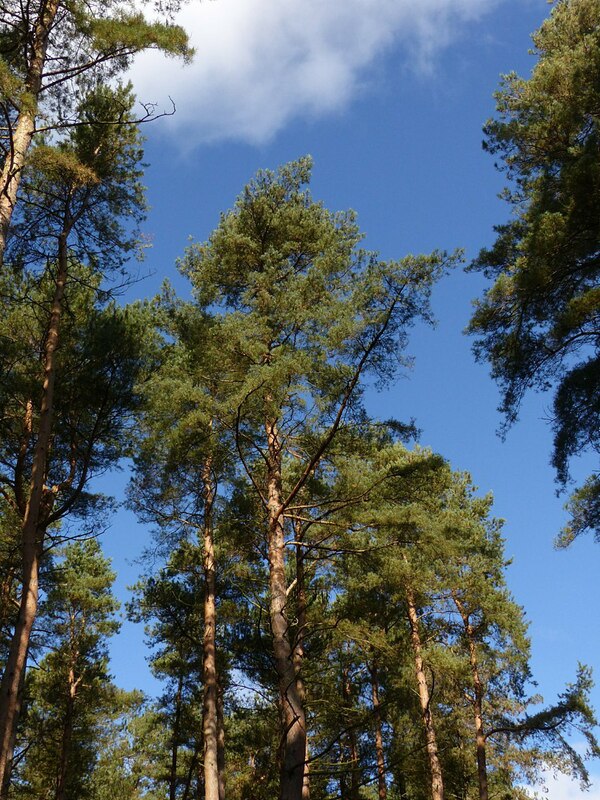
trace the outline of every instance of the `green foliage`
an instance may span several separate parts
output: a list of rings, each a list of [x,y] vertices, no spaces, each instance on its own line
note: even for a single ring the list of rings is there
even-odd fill
[[[482,691],[481,711],[485,730],[490,794],[517,797],[519,781],[538,782],[546,769],[556,769],[587,781],[587,770],[570,743],[582,735],[589,740],[588,757],[596,752],[593,715],[588,705],[589,675],[585,670],[575,686],[569,687],[558,703],[539,712],[528,711],[542,700],[530,694],[529,643],[522,611],[506,589],[501,522],[491,517],[491,497],[478,497],[468,474],[452,473],[446,463],[426,452],[409,451],[397,444],[377,444],[355,458],[344,456],[337,462],[337,479],[362,499],[329,519],[346,522],[347,532],[330,541],[334,572],[329,595],[335,598],[330,614],[334,621],[327,637],[326,660],[332,673],[321,673],[312,726],[312,742],[335,742],[339,761],[347,764],[350,732],[354,736],[361,785],[369,784],[375,774],[372,704],[368,671],[377,664],[386,760],[392,795],[428,798],[427,762],[415,753],[424,753],[425,741],[416,699],[415,666],[407,617],[409,597],[417,606],[422,654],[431,693],[431,709],[448,797],[478,797],[474,713],[476,695],[473,672],[475,662]],[[328,706],[335,697],[345,697],[341,711],[339,705]],[[344,696],[341,675],[349,688]],[[369,492],[356,491],[361,483]],[[334,766],[330,773],[341,780]]]
[[[101,727],[120,704],[121,696],[112,683],[108,671],[107,639],[120,628],[114,616],[119,606],[111,592],[114,575],[95,538],[66,547],[63,557],[55,563],[54,581],[48,593],[43,610],[43,627],[45,631],[47,653],[30,675],[27,690],[27,709],[22,740],[26,756],[13,779],[15,797],[31,798],[54,796],[63,768],[65,785],[63,797],[67,800],[90,798],[90,776],[97,757],[96,744]]]
[[[501,157],[513,188],[505,194],[514,211],[514,220],[497,228],[497,239],[491,250],[484,250],[472,265],[496,281],[478,304],[468,330],[478,337],[474,347],[477,358],[488,360],[503,392],[502,409],[509,424],[516,419],[522,397],[529,388],[546,390],[555,385],[553,462],[562,486],[569,482],[568,459],[585,450],[598,451],[599,410],[598,323],[600,316],[599,278],[600,274],[600,134],[598,112],[600,77],[600,3],[596,0],[559,0],[549,18],[533,37],[538,61],[528,81],[513,74],[506,76],[497,97],[498,117],[486,125],[486,148]],[[599,532],[595,474],[569,506],[577,515],[562,537],[563,544],[585,529]]]
[[[89,777],[89,792],[92,800],[120,800],[125,797],[129,800],[139,800],[144,795],[151,770],[149,761],[152,752],[147,737],[142,736],[142,721],[147,713],[143,696],[137,691],[128,693],[117,690],[111,713],[104,719],[100,719],[101,724],[95,731],[96,758],[94,768]]]
[[[0,109],[4,122],[0,135],[0,159],[2,163],[0,186],[0,262],[11,232],[12,215],[15,209],[19,210],[18,190],[32,145],[49,133],[54,147],[60,148],[65,136],[90,120],[89,96],[112,94],[108,87],[116,84],[137,53],[152,47],[189,61],[192,54],[185,32],[173,23],[170,16],[179,6],[177,0],[170,4],[166,18],[148,22],[135,0],[29,0],[14,7],[10,3],[0,6]],[[110,137],[110,130],[123,134],[131,126],[132,120],[128,112],[132,104],[130,99],[123,108],[98,103],[92,111],[94,125],[103,127]],[[145,121],[161,116],[151,103],[142,106],[136,121]],[[81,185],[82,169],[73,171],[73,164],[63,153],[54,164],[69,162],[68,171]],[[105,151],[104,160],[117,160]],[[156,10],[163,12],[158,2]]]
[[[86,492],[89,481],[127,453],[130,441],[128,432],[138,400],[136,384],[148,362],[147,321],[143,312],[135,307],[119,308],[112,304],[104,305],[97,302],[97,280],[86,268],[73,266],[66,290],[69,304],[63,323],[57,367],[55,399],[55,424],[52,449],[48,457],[46,481],[51,502],[47,524],[58,521],[71,512],[90,517],[90,524],[95,526],[94,512],[103,506],[102,496]],[[0,354],[0,417],[3,496],[9,509],[19,518],[23,515],[29,490],[28,473],[36,440],[39,393],[43,375],[42,351],[53,288],[52,275],[46,273],[40,277],[5,276],[2,281],[1,300],[5,323]]]
[[[256,175],[206,243],[191,246],[180,264],[194,285],[194,302],[179,302],[168,286],[154,303],[122,309],[108,301],[103,281],[108,267],[121,267],[136,238],[125,220],[143,211],[136,126],[106,126],[107,116],[131,122],[131,94],[127,88],[99,88],[86,95],[78,110],[85,122],[62,142],[38,141],[24,176],[22,208],[15,221],[10,270],[0,282],[0,306],[5,319],[0,350],[0,577],[3,602],[0,633],[10,630],[17,583],[18,524],[26,505],[51,300],[55,291],[56,238],[67,231],[70,249],[56,370],[55,421],[46,470],[48,545],[84,530],[58,525],[75,512],[97,528],[102,499],[88,492],[88,481],[126,455],[135,456],[136,470],[130,503],[154,529],[155,558],[136,588],[129,616],[146,625],[152,671],[164,687],[155,703],[116,690],[108,674],[106,640],[117,629],[111,570],[94,540],[78,543],[44,565],[42,618],[34,638],[35,668],[30,669],[11,796],[21,799],[63,796],[67,800],[189,800],[202,794],[203,608],[207,582],[203,527],[210,521],[216,545],[217,660],[227,751],[224,772],[229,800],[269,800],[278,792],[282,689],[271,647],[267,489],[272,478],[280,479],[285,555],[286,633],[306,709],[312,798],[366,800],[377,796],[377,732],[381,732],[389,800],[427,800],[429,780],[424,726],[416,679],[413,609],[448,798],[477,798],[474,710],[481,699],[491,797],[525,798],[518,780],[536,781],[547,767],[588,780],[584,760],[572,747],[572,733],[586,737],[591,755],[597,755],[586,668],[553,706],[532,712],[526,624],[505,583],[502,523],[492,517],[491,497],[479,497],[468,473],[454,473],[439,455],[398,442],[415,434],[412,426],[368,420],[361,398],[366,375],[386,383],[410,360],[403,354],[412,325],[430,321],[429,296],[433,283],[456,258],[439,253],[386,262],[360,248],[361,236],[353,213],[332,213],[311,198],[309,158]],[[594,423],[593,379],[575,369],[563,377],[564,411]],[[597,298],[591,290],[567,303],[560,328],[586,327]],[[501,274],[489,298],[514,293],[513,276]],[[118,42],[125,32],[97,25],[95,41]],[[562,445],[563,453],[576,453],[579,433]]]
[[[589,701],[589,694],[593,686],[590,668],[579,665],[575,683],[567,685],[565,691],[559,695],[558,702],[532,714],[526,713],[499,720],[497,726],[489,730],[488,737],[508,753],[515,744],[523,750],[515,761],[520,770],[521,778],[535,784],[539,779],[539,771],[541,764],[547,769],[561,772],[579,780],[582,789],[589,788],[589,776],[585,760],[600,755],[599,745],[593,732],[597,722]],[[574,745],[581,746],[582,739],[588,747],[582,754]]]
[[[12,234],[4,260],[45,270],[47,262],[56,258],[58,236],[67,235],[72,258],[84,262],[105,276],[123,267],[124,263],[140,245],[139,226],[146,209],[141,165],[142,153],[140,131],[132,121],[133,97],[130,86],[99,86],[84,96],[79,105],[78,112],[81,122],[64,140],[52,145],[41,140],[31,151],[29,161],[21,181],[21,202],[13,218]],[[119,117],[120,124],[105,124],[104,120]]]
[[[60,124],[69,120],[69,113],[75,110],[78,97],[78,88],[96,85],[103,79],[124,72],[135,53],[150,48],[157,48],[170,55],[189,59],[193,54],[184,31],[169,20],[149,21],[133,2],[106,2],[66,2],[59,0],[50,6],[37,1],[11,11],[8,7],[0,9],[0,86],[5,107],[23,108],[24,95],[31,91],[33,103],[47,112],[58,112],[53,121]],[[41,33],[46,52],[42,70],[42,85],[40,91],[32,79],[33,55]],[[54,103],[59,96],[63,106],[58,108]]]
[[[127,13],[120,10],[111,18],[87,17],[82,27],[90,37],[94,50],[104,54],[118,52],[135,53],[150,48],[161,49],[166,55],[182,57],[187,62],[192,58],[193,51],[189,46],[187,36],[181,27],[170,24],[148,22],[142,13]]]
[[[4,326],[1,334],[0,367],[2,378],[0,401],[5,498],[14,513],[24,516],[33,454],[36,445],[41,389],[44,379],[46,339],[56,291],[58,240],[65,236],[68,249],[53,397],[54,426],[53,442],[45,470],[53,523],[75,509],[86,515],[100,501],[84,491],[90,479],[125,454],[132,414],[138,402],[135,385],[150,356],[152,337],[148,335],[148,316],[142,308],[120,308],[109,301],[103,285],[106,274],[121,267],[138,240],[135,224],[145,210],[140,179],[140,137],[135,125],[125,124],[130,118],[132,99],[130,88],[99,88],[88,94],[81,104],[83,123],[58,145],[39,144],[22,182],[23,201],[17,214],[0,290]],[[124,126],[108,126],[96,123],[97,115],[118,113],[122,115]]]
[[[305,186],[310,174],[311,160],[306,158],[282,167],[277,173],[262,172],[249,184],[206,243],[191,246],[179,265],[192,282],[199,307],[215,320],[205,341],[218,359],[224,397],[227,424],[234,432],[245,469],[252,473],[256,487],[264,480],[262,461],[255,456],[264,449],[264,420],[277,420],[286,454],[293,450],[288,481],[304,482],[322,457],[342,428],[359,423],[362,415],[361,383],[368,373],[385,382],[395,374],[411,327],[419,320],[432,321],[428,303],[431,286],[454,259],[441,253],[385,262],[357,247],[361,237],[353,213],[332,213],[311,198]]]

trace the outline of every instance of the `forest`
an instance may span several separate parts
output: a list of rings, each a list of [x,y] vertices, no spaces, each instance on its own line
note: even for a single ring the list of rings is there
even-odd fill
[[[488,366],[499,390],[504,429],[516,423],[524,398],[538,390],[551,402],[552,466],[567,503],[568,521],[551,532],[562,549],[584,535],[600,538],[600,473],[574,482],[571,467],[581,454],[597,466],[600,432],[600,0],[556,0],[533,37],[535,65],[529,77],[506,73],[495,95],[496,113],[484,126],[484,147],[503,174],[506,218],[495,227],[494,241],[470,261],[459,248],[387,259],[368,247],[356,212],[329,208],[310,192],[314,161],[305,155],[250,175],[205,241],[179,242],[178,279],[142,300],[127,303],[123,294],[136,278],[134,262],[145,248],[144,133],[174,111],[137,100],[127,74],[136,55],[152,49],[185,63],[201,58],[176,20],[177,1],[145,7],[129,0],[0,0],[0,668],[0,800],[521,800],[544,796],[547,774],[564,774],[589,788],[591,759],[599,757],[591,664],[563,677],[563,691],[546,701],[536,690],[527,617],[509,588],[503,523],[471,474],[419,440],[418,418],[382,418],[370,412],[370,392],[393,385],[411,364],[411,335],[436,323],[430,297],[446,274],[464,268],[488,280],[468,323],[475,359]],[[127,472],[127,505],[148,532],[139,577],[123,606],[114,589],[116,574],[103,546],[118,501],[103,489],[102,478],[119,468]],[[145,629],[148,662],[161,693],[123,689],[111,672],[110,647],[124,616]]]

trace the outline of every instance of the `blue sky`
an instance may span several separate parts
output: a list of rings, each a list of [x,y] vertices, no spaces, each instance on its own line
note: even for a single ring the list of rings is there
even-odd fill
[[[259,0],[193,0],[180,16],[198,50],[193,64],[185,68],[154,53],[139,58],[130,74],[140,98],[168,108],[172,96],[178,113],[145,127],[148,195],[152,209],[145,229],[153,244],[140,271],[151,276],[136,285],[135,296],[150,296],[168,275],[184,293],[188,290],[174,268],[190,237],[204,240],[254,172],[310,153],[314,159],[312,194],[333,209],[355,208],[368,246],[390,258],[416,252],[463,247],[469,259],[493,239],[492,226],[505,220],[509,210],[497,197],[503,180],[481,148],[482,124],[492,113],[500,73],[514,70],[527,75],[533,65],[530,34],[550,11],[545,0]],[[370,396],[370,411],[382,417],[415,418],[423,433],[421,442],[446,456],[456,468],[470,471],[481,490],[495,494],[495,514],[505,519],[506,555],[514,560],[507,577],[516,599],[526,608],[533,644],[533,671],[541,692],[549,702],[575,674],[577,661],[599,665],[600,589],[596,574],[600,549],[590,540],[579,541],[566,553],[553,550],[552,540],[565,518],[549,464],[551,433],[547,423],[550,396],[530,396],[523,406],[521,418],[503,442],[497,437],[499,396],[485,365],[475,365],[463,330],[470,316],[471,300],[482,293],[483,279],[457,271],[439,284],[433,299],[439,326],[434,330],[415,328],[409,351],[416,357],[414,370],[383,394]],[[122,510],[104,540],[118,570],[121,591],[134,580],[139,568],[128,562],[140,556],[149,533]],[[128,625],[114,648],[113,669],[121,685],[150,687],[141,646],[142,634]],[[566,800],[579,795],[579,790],[563,782],[550,785],[552,800]],[[584,462],[574,472],[586,473]],[[121,478],[111,481],[117,491]],[[600,798],[598,788],[588,797]]]

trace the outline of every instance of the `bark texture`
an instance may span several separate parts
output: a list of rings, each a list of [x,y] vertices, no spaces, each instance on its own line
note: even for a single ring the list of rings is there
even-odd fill
[[[218,691],[218,753],[219,795],[219,800],[224,800],[226,788],[225,777],[225,733],[224,722],[223,691],[219,684]]]
[[[479,796],[480,800],[489,800],[489,793],[487,775],[486,750],[486,737],[483,722],[483,701],[484,689],[479,670],[476,646],[476,638],[474,629],[468,612],[457,592],[453,592],[453,598],[462,620],[468,645],[474,692],[472,701],[476,740],[476,757],[477,761]]]
[[[432,800],[444,800],[443,776],[439,756],[435,728],[430,706],[431,698],[426,676],[422,654],[422,644],[420,634],[418,616],[413,589],[407,588],[406,593],[411,642],[415,665],[415,672],[418,688],[422,719],[426,735],[426,748],[431,778],[431,794]]]
[[[18,614],[0,687],[0,784],[4,797],[7,793],[21,703],[21,689],[25,673],[31,632],[37,612],[39,592],[39,570],[45,532],[45,523],[52,509],[55,493],[45,485],[52,431],[56,369],[56,352],[59,341],[60,320],[63,308],[65,287],[67,278],[67,235],[64,231],[59,238],[58,259],[58,269],[48,328],[44,345],[44,369],[37,441],[35,446],[32,465],[29,497],[27,501],[22,526],[22,590]]]
[[[31,56],[25,80],[25,86],[28,98],[22,106],[10,136],[9,150],[5,158],[0,178],[0,263],[2,262],[8,233],[23,169],[35,130],[37,105],[41,89],[49,37],[58,11],[59,0],[48,0],[41,4],[40,13],[34,25],[31,46]]]
[[[219,733],[218,688],[216,656],[216,571],[212,516],[215,494],[214,482],[212,478],[212,461],[209,456],[204,463],[202,475],[204,500],[204,528],[203,532],[205,589],[204,606],[203,669],[204,690],[203,715],[204,769],[205,800],[221,800],[221,790],[224,794],[224,786],[220,786],[219,772]]]
[[[279,697],[282,731],[280,754],[280,800],[302,800],[306,751],[306,725],[303,701],[298,685],[293,649],[290,639],[290,625],[287,612],[287,586],[285,570],[285,548],[283,502],[282,497],[281,447],[276,420],[268,419],[265,424],[268,449],[267,470],[268,549],[270,602],[270,617],[275,665],[278,677]]]

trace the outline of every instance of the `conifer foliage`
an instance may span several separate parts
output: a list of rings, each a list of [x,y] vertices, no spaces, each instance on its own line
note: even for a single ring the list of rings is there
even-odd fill
[[[396,437],[412,433],[410,426],[368,420],[361,390],[369,374],[387,382],[401,365],[410,327],[418,320],[431,321],[427,302],[432,283],[453,260],[442,254],[385,262],[359,248],[360,235],[353,215],[329,213],[307,193],[311,161],[303,159],[273,172],[261,172],[246,188],[206,243],[191,245],[179,266],[193,284],[194,302],[180,302],[167,286],[155,306],[157,325],[164,335],[162,360],[145,387],[146,400],[131,501],[144,520],[154,525],[157,545],[167,559],[165,568],[141,583],[134,615],[145,620],[156,655],[153,664],[168,690],[162,701],[170,743],[170,770],[163,771],[170,798],[190,796],[192,772],[203,762],[200,787],[204,797],[308,799],[335,796],[352,800],[374,796],[422,798],[514,796],[520,780],[536,781],[542,766],[554,765],[586,781],[585,764],[567,742],[571,725],[581,726],[595,751],[585,677],[566,692],[572,699],[530,714],[528,643],[522,613],[505,588],[500,523],[490,517],[490,498],[477,498],[468,475],[455,475],[438,455],[406,449]],[[204,697],[186,688],[192,675],[204,685]],[[194,720],[203,742],[183,729]],[[203,623],[194,593],[204,596]],[[207,702],[214,682],[216,702]]]
[[[17,194],[32,143],[37,135],[49,132],[59,133],[78,125],[85,119],[81,107],[88,92],[124,72],[133,55],[147,48],[159,48],[168,54],[187,57],[191,54],[185,33],[167,19],[161,22],[149,22],[140,11],[140,6],[132,2],[101,1],[26,0],[18,3],[4,2],[0,7],[0,108],[3,121],[0,138],[0,262],[3,256],[13,212],[17,205]],[[127,103],[106,113],[98,108],[93,120],[99,125],[120,127],[129,124]],[[145,106],[141,118],[153,117],[152,106]],[[175,11],[176,3],[167,10]]]
[[[311,160],[307,157],[255,175],[206,241],[189,245],[178,265],[192,290],[184,302],[168,284],[151,302],[126,307],[115,300],[114,287],[127,281],[127,261],[139,246],[138,225],[144,217],[140,134],[132,92],[118,81],[133,54],[151,46],[187,58],[187,39],[171,18],[152,24],[129,1],[23,0],[17,7],[0,1],[0,153],[0,317],[0,800],[479,800],[531,798],[549,768],[588,784],[587,757],[599,755],[590,700],[591,672],[585,665],[553,704],[533,694],[525,613],[508,591],[501,522],[466,472],[455,472],[442,456],[417,446],[415,425],[369,417],[366,388],[387,385],[408,366],[411,334],[433,321],[429,298],[437,280],[462,257],[440,251],[387,261],[364,248],[354,213],[329,211],[310,194]],[[479,354],[490,358],[505,391],[504,409],[512,421],[523,391],[557,376],[555,464],[564,483],[569,459],[583,444],[597,446],[597,331],[597,66],[598,1],[562,0],[536,38],[541,61],[529,82],[510,75],[498,98],[500,118],[487,125],[488,148],[501,154],[517,186],[510,200],[520,211],[476,264],[497,279],[471,322]],[[145,625],[150,667],[161,688],[156,699],[118,689],[109,671],[108,642],[120,625],[111,567],[98,544],[113,502],[98,491],[95,479],[127,458],[133,467],[127,502],[153,534],[144,568],[127,608],[130,621]],[[594,475],[573,500],[574,520],[567,538],[594,524],[596,503]],[[560,73],[560,96],[571,98],[563,109],[553,90]]]
[[[503,392],[501,408],[509,424],[515,421],[523,394],[530,389],[546,390],[555,386],[553,419],[554,441],[553,463],[562,488],[569,484],[569,460],[584,450],[596,455],[599,445],[600,396],[599,335],[600,301],[600,135],[598,114],[600,77],[600,5],[597,0],[561,0],[533,38],[539,59],[528,81],[509,73],[497,95],[498,116],[486,125],[486,148],[500,157],[512,185],[504,193],[514,212],[513,220],[496,228],[498,236],[491,250],[483,250],[473,266],[495,281],[478,304],[469,329],[477,338],[474,350],[479,358],[488,360]],[[565,544],[584,531],[600,532],[600,481],[597,470],[573,494],[568,506],[572,516],[559,541]]]

